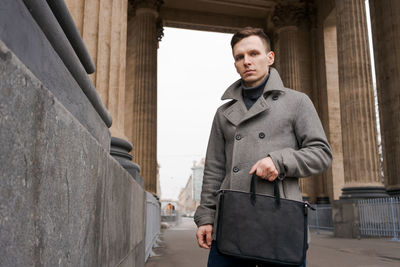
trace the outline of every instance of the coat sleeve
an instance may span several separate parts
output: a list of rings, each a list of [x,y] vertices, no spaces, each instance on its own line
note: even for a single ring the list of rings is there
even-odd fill
[[[280,150],[274,151],[269,154],[278,170],[280,179],[287,177],[306,177],[320,173],[327,169],[331,165],[332,159],[332,152],[326,137],[320,120],[312,102],[307,95],[301,93],[301,98],[299,102],[296,114],[293,123],[294,132],[299,146],[298,150],[291,148],[285,148]]]
[[[199,226],[207,224],[213,224],[216,210],[217,200],[215,193],[220,187],[225,176],[225,164],[226,160],[225,155],[225,141],[217,111],[213,121],[212,127],[208,144],[206,156],[204,173],[200,204],[195,213],[194,218],[195,223]]]

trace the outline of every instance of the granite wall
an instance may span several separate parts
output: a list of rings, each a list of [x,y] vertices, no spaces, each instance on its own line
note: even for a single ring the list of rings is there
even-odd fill
[[[0,266],[144,266],[145,200],[145,191],[110,155],[102,137],[89,131],[90,127],[84,125],[63,104],[0,38],[0,143],[1,147],[0,160]],[[97,129],[94,133],[109,132],[105,124],[97,124],[101,129]],[[78,104],[83,99],[77,99]]]

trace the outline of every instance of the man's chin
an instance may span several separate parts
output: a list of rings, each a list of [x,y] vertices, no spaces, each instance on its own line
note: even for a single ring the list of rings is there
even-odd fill
[[[258,80],[254,77],[246,77],[242,78],[246,85],[247,84],[251,84],[257,81]]]

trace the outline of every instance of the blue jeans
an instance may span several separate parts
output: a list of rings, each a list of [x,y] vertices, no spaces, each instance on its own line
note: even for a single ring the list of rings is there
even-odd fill
[[[263,267],[278,267],[277,265],[272,265],[256,264],[258,263],[250,260],[244,260],[240,259],[230,256],[224,255],[219,253],[216,246],[216,241],[213,240],[212,243],[210,250],[207,267],[256,267],[254,266]],[[303,261],[305,262],[301,265],[298,267],[306,267],[306,261]],[[278,266],[281,267],[283,266],[281,265]]]

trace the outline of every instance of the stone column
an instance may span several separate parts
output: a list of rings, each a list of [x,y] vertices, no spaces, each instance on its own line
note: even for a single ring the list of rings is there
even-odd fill
[[[275,43],[276,49],[276,66],[285,85],[296,90],[306,93],[311,97],[312,79],[311,69],[310,34],[310,28],[309,15],[304,6],[284,5],[279,5],[274,8],[273,21],[276,27],[277,39]]]
[[[332,149],[333,157],[332,166],[325,172],[328,192],[332,200],[338,200],[341,195],[344,184],[343,158],[341,120],[340,111],[339,77],[338,70],[337,38],[336,21],[336,11],[332,10],[328,17],[326,17],[324,21],[320,23],[319,28],[320,32],[317,38],[318,43],[318,54],[315,56],[319,58],[317,68],[322,71],[319,71],[319,80],[318,84],[319,92],[320,106],[323,116],[321,118]]]
[[[311,29],[311,7],[306,4],[298,5],[277,5],[274,10],[273,21],[276,28],[276,34],[274,40],[276,56],[276,67],[278,70],[285,86],[289,87],[307,94],[314,102],[318,102],[314,99],[312,90],[313,84],[311,47],[312,45],[310,33]],[[313,202],[319,197],[326,199],[326,181],[322,179],[320,175],[299,180],[304,199],[310,198]]]
[[[383,150],[385,182],[387,191],[391,195],[400,195],[400,103],[400,92],[399,88],[400,82],[400,18],[398,14],[400,14],[400,1],[394,0],[379,1],[375,0],[370,0],[371,15],[377,80],[377,87],[380,113],[381,133],[383,141]]]
[[[132,25],[128,27],[129,31],[128,35],[132,35],[134,39],[129,41],[129,45],[128,50],[132,52],[129,58],[128,65],[133,67],[129,71],[128,75],[133,77],[129,82],[129,92],[134,95],[130,99],[133,105],[129,107],[132,113],[132,121],[129,127],[132,131],[128,134],[133,142],[134,147],[134,151],[137,161],[141,167],[141,174],[145,182],[145,188],[150,192],[156,194],[157,188],[157,179],[156,175],[157,171],[157,51],[159,38],[158,19],[158,14],[162,1],[160,0],[137,0],[131,2],[134,15]]]
[[[336,0],[337,22],[338,54],[339,82],[342,134],[344,169],[344,176],[345,184],[343,189],[341,198],[365,198],[386,196],[379,172],[377,137],[371,70],[364,0]]]
[[[110,131],[113,136],[125,139],[128,139],[124,134],[125,112],[125,73],[127,21],[127,0],[120,0],[116,1],[110,0],[66,0],[66,3],[81,35],[96,66],[96,70],[94,74],[90,75],[92,81],[113,118],[113,123]]]

